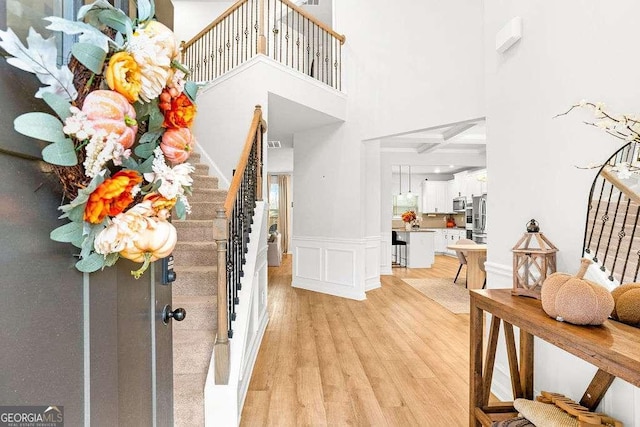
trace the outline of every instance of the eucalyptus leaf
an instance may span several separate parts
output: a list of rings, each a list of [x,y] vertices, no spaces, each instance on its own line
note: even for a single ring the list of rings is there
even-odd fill
[[[85,236],[83,235],[79,235],[78,238],[72,241],[71,244],[77,248],[82,248],[82,245],[85,239]]]
[[[96,0],[94,3],[80,7],[79,11],[78,9],[77,20],[79,21],[83,20],[97,27],[99,26],[99,22],[97,19],[97,15],[103,10],[112,10],[116,8],[106,0]]]
[[[137,162],[133,158],[129,157],[130,158],[122,158],[122,167],[125,169],[137,170],[138,166],[139,166]]]
[[[148,132],[146,133],[140,138],[139,143],[142,144],[155,142],[161,137],[164,132],[163,131],[160,131],[156,132]]]
[[[49,106],[58,116],[61,120],[65,120],[72,115],[70,111],[71,106],[70,102],[65,98],[57,94],[48,92],[43,94],[43,99]]]
[[[159,108],[155,107],[157,108],[150,110],[149,121],[149,131],[156,132],[161,129],[164,121],[164,115],[160,112]]]
[[[191,101],[191,102],[195,104],[198,90],[199,88],[197,84],[191,81],[187,81],[185,84],[184,88],[184,92]]]
[[[158,145],[154,142],[155,143],[146,143],[138,145],[134,150],[135,153],[138,157],[146,159],[153,155],[153,152],[157,146]]]
[[[62,131],[63,126],[60,120],[50,114],[38,112],[30,112],[18,116],[14,121],[14,129],[21,134],[38,139],[51,142],[61,142],[67,139],[66,135]]]
[[[46,28],[52,31],[60,31],[66,34],[71,35],[79,34],[78,41],[81,43],[88,43],[100,47],[103,51],[108,52],[110,43],[115,45],[114,41],[92,25],[79,21],[74,21],[54,16],[42,18],[50,23]]]
[[[111,267],[111,266],[115,265],[115,264],[119,258],[120,254],[116,252],[114,253],[110,253],[106,255],[105,260],[105,266]]]
[[[84,217],[85,205],[79,205],[72,208],[68,211],[65,214],[67,218],[74,222],[79,222],[83,221]]]
[[[51,164],[62,166],[75,166],[78,162],[73,142],[67,138],[65,141],[56,142],[45,147],[42,151],[43,160]]]
[[[133,32],[133,27],[132,23],[130,19],[125,13],[118,9],[102,10],[98,16],[100,21],[105,25],[123,34],[127,35],[127,39],[131,37]]]
[[[177,217],[182,220],[186,218],[186,208],[182,200],[183,199],[178,199],[174,207]]]
[[[79,235],[81,238],[83,233],[83,228],[82,223],[74,222],[70,222],[59,227],[51,231],[50,236],[51,240],[59,242],[64,242],[69,243],[77,240]]]
[[[138,101],[133,104],[133,105],[136,112],[136,116],[138,120],[142,120],[145,117],[149,116],[153,103],[145,103]]]
[[[83,258],[75,264],[77,269],[82,272],[91,273],[99,270],[105,266],[105,259],[103,255],[94,252],[88,256]]]
[[[139,165],[136,170],[140,173],[143,174],[148,173],[152,173],[153,171],[152,167],[154,158],[156,157],[152,156],[148,158],[145,161]]]
[[[91,44],[85,43],[76,43],[71,47],[72,53],[77,60],[94,73],[100,75],[102,73],[106,57],[106,53],[101,48]]]
[[[137,17],[140,22],[146,21],[154,16],[152,14],[152,8],[150,0],[137,0],[137,5],[138,15]]]
[[[83,258],[88,257],[90,253],[94,250],[94,242],[96,237],[101,231],[105,229],[106,225],[106,218],[102,223],[98,224],[90,224],[86,222],[84,224],[84,233],[86,237],[82,244],[81,257]]]

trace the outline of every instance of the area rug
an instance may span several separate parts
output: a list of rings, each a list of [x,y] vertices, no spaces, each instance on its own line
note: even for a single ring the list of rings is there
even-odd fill
[[[445,308],[455,314],[460,314],[469,313],[469,296],[468,291],[465,287],[464,280],[459,280],[457,284],[453,284],[453,279],[439,278],[431,278],[427,279],[401,279],[406,283]]]

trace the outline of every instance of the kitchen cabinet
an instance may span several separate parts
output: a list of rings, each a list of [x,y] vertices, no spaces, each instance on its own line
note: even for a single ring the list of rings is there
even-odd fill
[[[452,210],[451,199],[449,195],[449,185],[447,181],[422,181],[422,212],[427,213],[436,213],[451,212]]]
[[[434,262],[434,237],[435,233],[430,230],[426,230],[422,230],[402,231],[398,229],[398,239],[406,242],[407,267],[412,268],[430,268]]]
[[[444,229],[432,229],[434,233],[434,246],[435,252],[441,254],[445,252],[446,248],[446,243],[444,233]]]
[[[430,229],[434,234],[434,249],[436,253],[440,254],[444,254],[452,256],[456,256],[454,251],[447,248],[448,245],[455,244],[458,240],[466,238],[466,230],[462,229],[454,229],[445,228],[441,229]]]

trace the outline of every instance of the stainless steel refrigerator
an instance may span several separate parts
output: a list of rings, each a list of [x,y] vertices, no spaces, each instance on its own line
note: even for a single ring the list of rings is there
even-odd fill
[[[486,214],[487,198],[487,194],[483,194],[482,196],[474,196],[472,204],[473,212],[473,228],[472,239],[477,243],[486,243],[487,239],[486,224]]]

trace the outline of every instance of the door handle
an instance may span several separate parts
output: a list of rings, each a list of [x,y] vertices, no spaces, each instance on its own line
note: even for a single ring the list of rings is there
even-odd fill
[[[186,315],[186,310],[183,308],[177,308],[173,312],[171,306],[168,304],[164,306],[162,314],[162,320],[165,325],[168,324],[169,320],[173,319],[177,321],[181,321],[185,319]]]

